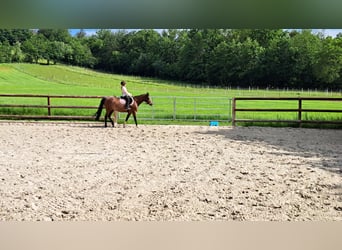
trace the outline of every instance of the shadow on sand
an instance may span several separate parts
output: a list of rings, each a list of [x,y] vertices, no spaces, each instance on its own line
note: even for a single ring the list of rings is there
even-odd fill
[[[273,154],[287,154],[307,158],[311,158],[320,159],[312,162],[312,167],[319,168],[342,176],[342,130],[332,130],[289,128],[250,127],[230,127],[228,128],[222,128],[199,132],[197,133],[219,135],[228,140],[239,141],[243,143],[262,143],[279,150],[281,152],[273,152]]]

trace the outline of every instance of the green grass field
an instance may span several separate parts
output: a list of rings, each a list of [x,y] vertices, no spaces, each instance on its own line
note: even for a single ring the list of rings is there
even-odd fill
[[[129,91],[135,95],[149,92],[154,101],[154,108],[144,105],[140,106],[138,117],[152,117],[141,123],[170,123],[174,117],[173,103],[175,98],[177,102],[177,116],[183,118],[175,123],[193,123],[194,117],[198,122],[207,124],[204,120],[217,119],[228,119],[228,114],[226,106],[221,110],[215,102],[214,96],[226,103],[225,99],[241,96],[282,97],[342,97],[341,92],[335,93],[304,90],[297,91],[277,90],[262,90],[250,89],[246,90],[225,88],[194,87],[188,84],[141,77],[127,76],[103,73],[78,67],[59,65],[13,64],[0,64],[0,94],[32,94],[97,96],[120,95],[120,80],[125,80],[128,84]],[[283,101],[271,101],[263,102],[257,101],[238,102],[237,108],[269,108],[297,108],[297,102]],[[296,113],[273,113],[269,112],[261,113],[239,112],[236,117],[243,119],[296,119]],[[19,104],[46,105],[46,98],[12,98],[0,97],[0,104]],[[99,99],[53,99],[51,105],[78,105],[95,106],[99,105]],[[304,113],[303,118],[310,120],[342,120],[342,113]],[[0,114],[46,114],[46,110],[42,109],[22,108],[0,108]],[[303,108],[342,109],[341,102],[303,102]],[[53,109],[53,115],[91,115],[95,110],[82,109],[78,110],[64,109]],[[201,98],[209,98],[212,102],[205,101],[201,102]],[[211,114],[215,109],[216,116]]]

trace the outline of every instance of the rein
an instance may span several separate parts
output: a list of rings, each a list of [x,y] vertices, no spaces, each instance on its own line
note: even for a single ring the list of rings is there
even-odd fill
[[[130,107],[131,105],[132,107],[135,102],[134,96],[131,97],[132,101],[130,105],[129,103]]]

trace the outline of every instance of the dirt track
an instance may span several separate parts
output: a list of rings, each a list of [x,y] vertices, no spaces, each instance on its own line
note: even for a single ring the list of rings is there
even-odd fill
[[[342,220],[342,130],[326,130],[283,128],[261,128],[190,126],[141,126],[137,128],[131,124],[126,128],[103,128],[101,123],[82,124],[22,123],[12,123],[0,122],[0,221],[18,220],[33,221],[41,220],[54,221],[85,220],[90,221],[107,220],[172,221],[220,220],[277,221],[315,220],[320,221]]]

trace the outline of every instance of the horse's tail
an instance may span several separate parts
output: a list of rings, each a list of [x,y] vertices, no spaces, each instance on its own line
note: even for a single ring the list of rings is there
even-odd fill
[[[101,114],[105,100],[106,100],[106,97],[103,97],[101,100],[100,104],[96,113],[95,112],[96,117],[95,120],[98,121],[101,115]]]

